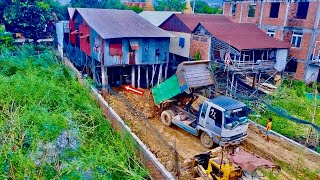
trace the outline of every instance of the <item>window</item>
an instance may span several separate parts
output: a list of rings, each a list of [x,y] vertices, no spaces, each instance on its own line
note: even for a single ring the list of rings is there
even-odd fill
[[[209,118],[210,118],[215,121],[215,124],[216,126],[221,128],[222,122],[222,113],[221,111],[216,109],[213,107],[211,107],[210,110],[209,114]]]
[[[184,37],[180,37],[179,40],[179,46],[182,48],[184,48],[185,44],[185,38]]]
[[[205,118],[207,110],[208,104],[207,103],[203,103],[201,111],[201,117],[204,118]]]
[[[203,42],[207,42],[207,38],[205,37],[201,37],[200,41],[201,40]]]
[[[197,36],[193,36],[193,40],[199,41],[199,37]]]
[[[295,45],[295,47],[300,48],[301,44],[301,40],[302,40],[303,33],[295,32],[294,32],[291,39],[291,44]]]
[[[250,4],[248,8],[248,17],[254,17],[255,16],[256,4]]]
[[[90,44],[90,37],[89,35],[86,39],[86,42]]]
[[[268,30],[267,32],[267,36],[268,35],[272,37],[276,36],[275,35],[275,30]]]
[[[309,2],[298,2],[298,7],[297,11],[296,18],[301,19],[306,19],[309,5]]]
[[[280,3],[281,2],[273,2],[275,3],[271,3],[270,14],[270,18],[278,18]]]
[[[236,14],[236,5],[238,4],[231,4],[230,16],[235,16]]]

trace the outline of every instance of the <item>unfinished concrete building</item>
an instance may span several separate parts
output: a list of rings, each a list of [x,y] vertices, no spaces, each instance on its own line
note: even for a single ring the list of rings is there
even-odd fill
[[[224,4],[224,15],[234,22],[241,23],[253,23],[255,24],[269,35],[277,39],[293,44],[295,47],[290,49],[290,55],[293,60],[289,61],[287,65],[287,70],[290,71],[295,72],[295,78],[304,81],[308,83],[316,80],[320,83],[320,75],[319,71],[320,61],[320,32],[319,28],[320,10],[320,1],[316,0],[309,0],[305,1],[297,0],[274,0],[252,1],[243,0],[239,1],[226,0]]]

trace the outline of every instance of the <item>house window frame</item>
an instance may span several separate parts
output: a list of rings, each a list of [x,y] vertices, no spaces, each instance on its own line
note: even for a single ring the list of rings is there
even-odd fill
[[[251,17],[249,18],[255,17],[256,13],[256,9],[257,5],[256,3],[250,3],[248,7],[248,12],[247,17]],[[250,16],[250,7],[253,6],[254,6],[254,11],[253,16]]]
[[[268,30],[267,31],[267,35],[271,37],[274,37],[275,35],[275,30],[270,30],[272,29]]]
[[[270,8],[270,10],[269,17],[275,19],[279,17],[280,6],[281,6],[280,2],[272,2]],[[272,14],[271,15],[272,11],[272,7],[275,5],[273,4],[277,4],[278,6],[278,10],[276,11],[278,11],[277,15],[273,17],[271,16]]]
[[[237,4],[236,3],[232,3],[230,7],[230,11],[229,16],[233,16],[233,18],[236,14]]]
[[[298,5],[296,14],[296,18],[299,19],[307,19],[309,7],[310,7],[310,2],[298,2]],[[299,16],[298,14],[300,9],[301,12],[301,9],[304,9],[304,7],[300,7],[302,3],[308,3],[307,9],[305,11],[305,15],[303,16]]]
[[[291,44],[295,45],[296,48],[301,48],[302,39],[303,37],[303,33],[299,32],[293,32],[292,36],[291,37],[291,42],[290,40]],[[298,44],[298,39],[300,39],[299,46],[296,45],[298,45],[297,42]]]

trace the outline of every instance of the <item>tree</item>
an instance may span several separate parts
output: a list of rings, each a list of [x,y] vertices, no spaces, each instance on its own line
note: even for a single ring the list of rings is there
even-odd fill
[[[185,0],[156,0],[156,1],[158,5],[156,7],[155,5],[155,10],[160,11],[183,11],[185,7]]]
[[[195,4],[195,13],[211,14],[222,14],[222,10],[217,8],[214,8],[210,6],[205,2],[201,1],[196,1]],[[195,2],[191,2],[191,6],[193,7],[194,3]]]
[[[41,1],[29,0],[16,0],[7,6],[4,11],[4,18],[6,25],[10,27],[9,29],[14,32],[23,33],[26,38],[31,38],[35,42],[41,37],[46,34],[45,32],[45,28],[51,17],[50,10],[50,4]]]
[[[131,10],[137,13],[141,13],[143,10],[144,9],[137,6],[126,6],[126,8],[127,10]]]
[[[74,0],[70,2],[72,7],[91,8],[97,8],[114,9],[125,9],[125,6],[119,1],[121,0]]]
[[[0,53],[2,49],[5,48],[10,48],[12,45],[13,41],[14,41],[11,33],[7,32],[6,31],[4,26],[0,24]]]

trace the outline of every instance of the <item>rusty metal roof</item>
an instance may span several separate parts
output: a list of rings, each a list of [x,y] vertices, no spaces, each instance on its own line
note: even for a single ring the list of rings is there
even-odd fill
[[[190,31],[193,31],[197,26],[200,22],[204,22],[225,23],[231,23],[233,22],[226,17],[227,16],[222,15],[218,15],[200,14],[175,14],[175,16],[176,16],[188,27]]]
[[[120,38],[129,37],[172,37],[171,34],[153,25],[149,22],[134,12],[130,10],[101,9],[85,8],[76,8],[76,12],[80,14],[89,26],[93,29],[104,39]]]
[[[255,25],[247,23],[219,23],[201,22],[200,24],[204,26],[214,37],[229,44],[239,50],[252,49],[258,49],[281,48],[289,48],[293,46],[288,43],[281,41],[269,36]]]

